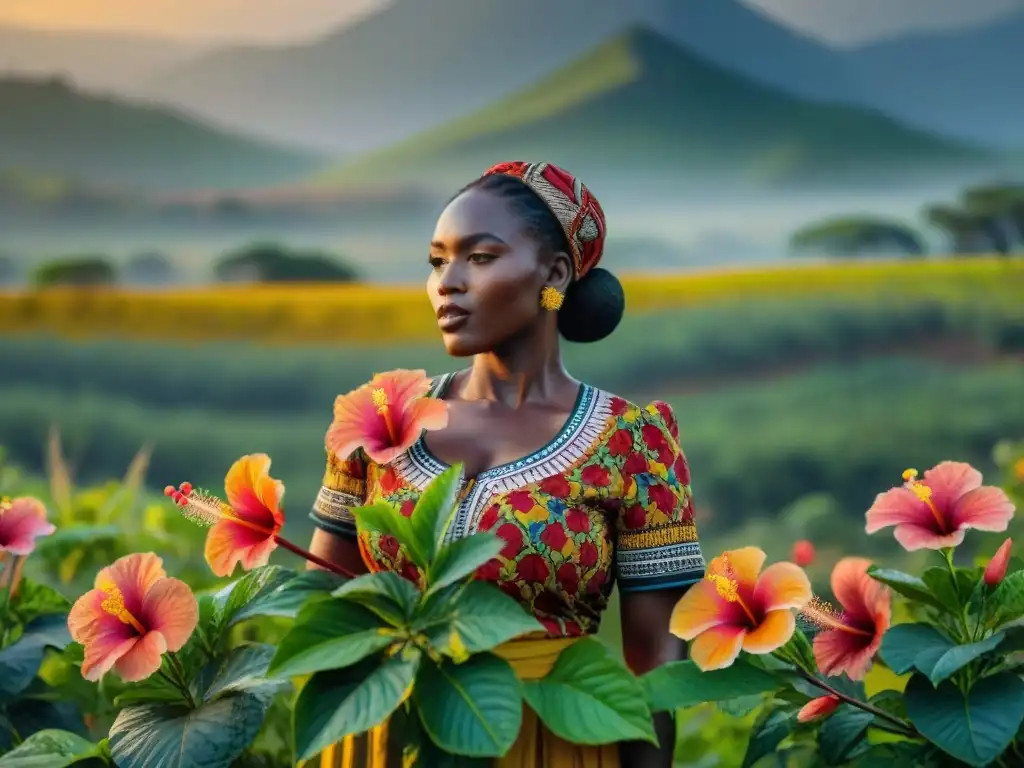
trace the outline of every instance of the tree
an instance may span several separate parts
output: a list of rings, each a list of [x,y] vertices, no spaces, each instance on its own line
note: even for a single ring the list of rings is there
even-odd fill
[[[83,256],[74,256],[46,263],[36,270],[33,281],[39,286],[70,285],[84,286],[91,285],[105,285],[114,283],[117,277],[115,267],[103,256],[87,255]]]
[[[253,281],[258,282],[351,282],[358,278],[357,272],[349,265],[332,257],[328,254],[315,251],[291,251],[281,245],[273,243],[257,243],[225,256],[215,267],[215,274],[219,280],[235,282]]]
[[[922,237],[911,227],[898,221],[868,216],[853,216],[826,219],[809,225],[795,232],[790,239],[791,248],[796,252],[816,251],[839,257],[854,257],[866,255],[881,255],[895,252],[909,256],[918,256],[924,254],[926,249]]]
[[[992,239],[996,250],[1005,254],[1012,250],[1014,245],[1024,246],[1024,184],[992,183],[967,188],[962,195],[963,205],[966,210],[977,216]]]

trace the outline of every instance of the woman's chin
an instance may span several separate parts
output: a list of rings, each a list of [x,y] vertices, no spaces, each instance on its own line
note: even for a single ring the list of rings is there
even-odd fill
[[[480,353],[487,350],[480,349],[480,345],[474,340],[462,334],[452,333],[442,334],[442,340],[448,355],[454,357],[469,357]]]

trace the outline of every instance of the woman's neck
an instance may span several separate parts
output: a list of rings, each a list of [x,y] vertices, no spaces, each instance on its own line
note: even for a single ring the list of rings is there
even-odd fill
[[[528,401],[549,401],[559,397],[564,390],[574,389],[576,385],[566,371],[562,362],[557,340],[547,343],[541,337],[508,344],[506,349],[494,350],[476,355],[468,374],[460,389],[462,398],[468,400],[490,400],[514,408]]]

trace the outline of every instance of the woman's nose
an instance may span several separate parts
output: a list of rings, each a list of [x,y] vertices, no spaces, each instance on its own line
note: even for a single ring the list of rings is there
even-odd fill
[[[452,261],[444,267],[438,281],[438,293],[443,296],[455,293],[465,292],[466,288],[465,274],[463,269],[456,261]]]

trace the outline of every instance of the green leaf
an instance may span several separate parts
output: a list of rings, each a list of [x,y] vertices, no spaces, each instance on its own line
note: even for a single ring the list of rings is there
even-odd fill
[[[872,567],[867,571],[870,577],[888,586],[896,592],[910,599],[939,608],[944,607],[930,591],[922,579],[896,570]]]
[[[74,733],[53,729],[49,729],[35,732],[27,738],[16,748],[0,757],[0,768],[62,768],[103,755],[102,747]]]
[[[360,507],[357,516],[357,529],[361,536],[373,532],[383,535],[393,536],[409,553],[412,558],[411,542],[414,537],[412,530],[410,519],[401,514],[398,507],[384,501]]]
[[[926,569],[922,575],[922,579],[942,607],[949,612],[955,615],[959,615],[963,609],[958,582],[945,566],[936,566]],[[970,586],[973,590],[973,581]]]
[[[332,593],[334,597],[343,599],[365,607],[393,626],[404,627],[410,622],[421,594],[415,585],[398,574],[391,571],[383,571],[375,573],[366,574],[347,582]]]
[[[654,712],[671,711],[707,702],[715,702],[774,691],[781,683],[780,677],[751,664],[741,657],[725,669],[702,672],[691,660],[667,663],[644,675],[641,680],[645,687]]]
[[[893,672],[899,675],[908,672],[915,667],[919,655],[926,653],[936,658],[953,646],[952,642],[931,625],[916,623],[894,625],[884,635],[880,649],[880,656]]]
[[[38,617],[46,615],[59,614],[66,616],[71,607],[71,602],[59,592],[44,584],[27,579],[22,579],[15,597],[11,602],[11,611],[21,624],[28,624]],[[3,597],[6,590],[0,593]]]
[[[523,684],[523,694],[529,705],[554,734],[572,743],[596,745],[638,740],[657,743],[650,711],[642,684],[623,663],[611,655],[606,647],[598,639],[588,638],[574,643],[562,651],[550,673],[542,679]]]
[[[223,659],[218,660],[215,674],[203,694],[204,700],[208,702],[225,696],[244,692],[253,695],[270,697],[290,684],[285,680],[277,679],[268,669],[276,648],[270,644],[252,643],[238,646],[230,650]]]
[[[50,614],[36,618],[24,628],[22,636],[14,643],[0,651],[0,703],[19,695],[34,679],[42,663],[47,648],[63,649],[71,640],[66,621],[66,616]]]
[[[315,673],[302,689],[296,701],[294,712],[295,746],[301,760],[310,759],[328,746],[351,734],[361,733],[383,722],[403,701],[420,665],[420,654],[396,655],[382,662],[379,658],[367,659],[355,666]]]
[[[1017,571],[1006,576],[989,598],[993,619],[993,626],[1000,627],[1021,621],[1024,616],[1024,571]]]
[[[419,565],[430,570],[456,508],[458,495],[462,485],[463,476],[461,463],[450,467],[431,481],[417,501],[409,519],[411,539],[405,543],[413,560]]]
[[[196,709],[162,704],[140,705],[122,710],[114,721],[109,734],[111,755],[118,768],[227,768],[251,743],[261,728],[269,701],[264,697],[243,693],[219,698]]]
[[[428,596],[447,586],[456,582],[475,572],[478,568],[498,556],[504,545],[503,539],[490,532],[480,532],[442,547],[438,553],[435,563],[430,573],[429,586],[426,592]]]
[[[396,640],[395,629],[384,626],[377,615],[357,603],[336,598],[326,601],[320,601],[303,609],[294,625],[281,641],[270,667],[272,674],[289,677],[350,666],[377,652]]]
[[[534,617],[527,613],[521,604],[492,583],[473,581],[462,586],[460,591],[448,602],[437,604],[428,615],[417,617],[417,627],[423,621],[434,625],[433,629],[427,631],[431,644],[445,655],[458,655],[462,648],[471,653],[488,651],[505,642],[532,632],[543,631],[543,626]]]
[[[183,699],[182,693],[161,676],[155,675],[145,680],[133,684],[114,698],[113,703],[118,710],[136,704],[162,702],[171,702],[182,703]]]
[[[517,677],[507,662],[489,653],[484,653],[472,657],[464,663],[457,665],[447,660],[441,665],[425,665],[417,678],[413,694],[422,724],[432,741],[447,752],[470,757],[499,757],[510,749],[520,730],[523,712],[521,688]]]
[[[259,567],[247,573],[236,581],[226,586],[214,596],[217,622],[221,630],[225,630],[244,620],[261,614],[260,607],[261,603],[295,576],[294,571],[275,565]]]
[[[752,768],[761,758],[775,753],[778,746],[791,732],[795,721],[794,716],[786,711],[777,709],[760,718],[753,729],[742,764],[742,768]]]
[[[928,675],[933,685],[937,685],[974,660],[996,649],[1006,637],[1003,633],[996,633],[988,638],[974,643],[954,646],[946,650],[936,658],[930,669],[923,669],[932,658],[932,654],[923,654],[918,656],[917,665],[920,670]]]
[[[1024,681],[1012,674],[1001,674],[976,681],[967,698],[951,683],[946,681],[935,690],[928,680],[918,675],[911,677],[905,692],[905,700],[909,719],[921,734],[954,758],[977,768],[991,764],[1001,755],[1013,739],[1024,720]]]
[[[855,748],[863,741],[866,730],[875,718],[873,714],[844,703],[839,706],[822,724],[819,731],[819,749],[822,757],[828,765],[841,765],[850,758]]]
[[[258,616],[266,616],[294,618],[305,605],[313,598],[329,598],[332,591],[346,582],[343,578],[333,573],[322,570],[311,570],[300,573],[271,591],[261,594],[234,615],[233,624]]]
[[[801,629],[797,628],[790,639],[781,650],[786,657],[794,660],[800,668],[812,672],[817,672],[817,663],[813,652],[813,648],[805,633]]]

